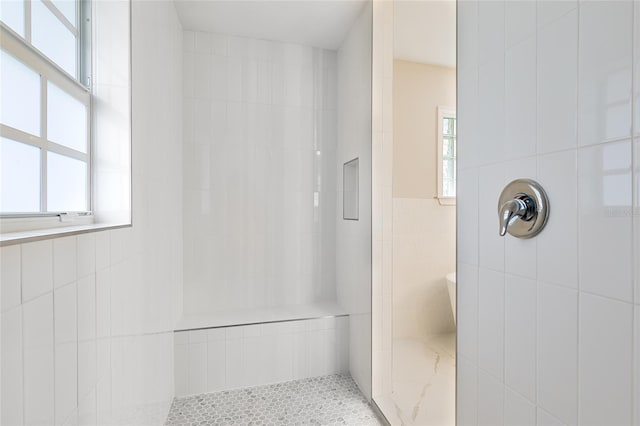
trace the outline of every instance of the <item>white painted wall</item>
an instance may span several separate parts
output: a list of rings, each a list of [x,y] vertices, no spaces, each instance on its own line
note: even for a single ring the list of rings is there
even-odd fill
[[[640,5],[633,1],[487,2],[463,1],[458,6],[458,117],[459,121],[458,246],[458,424],[463,425],[638,424],[640,420],[640,260],[640,154]],[[551,212],[548,225],[538,237],[528,240],[498,237],[496,203],[504,184],[518,177],[536,178],[548,191]]]
[[[173,324],[181,304],[174,299],[181,293],[182,266],[181,202],[182,198],[181,175],[181,59],[182,31],[172,2],[133,2],[132,7],[133,77],[133,227],[10,246],[1,248],[2,376],[2,424],[159,424],[164,421],[173,396]]]
[[[294,44],[198,32],[185,31],[184,36],[184,247],[185,315],[192,314],[283,306],[335,300],[335,234],[336,76],[336,52]]]
[[[337,299],[350,315],[350,372],[364,394],[371,397],[371,281],[372,271],[371,202],[372,186],[371,175],[372,171],[371,82],[371,31],[372,14],[371,5],[367,4],[349,32],[338,52],[338,140],[336,164],[338,196],[336,206],[336,271]],[[342,220],[342,180],[343,164],[356,158],[359,158],[359,220]]]

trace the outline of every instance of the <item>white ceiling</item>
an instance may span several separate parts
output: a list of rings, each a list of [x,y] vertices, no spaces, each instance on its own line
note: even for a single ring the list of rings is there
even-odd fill
[[[201,31],[295,43],[334,50],[339,48],[349,29],[359,14],[367,0],[297,0],[293,1],[281,0],[174,0],[180,19],[185,30]]]
[[[452,67],[456,67],[456,0],[395,0],[394,5],[394,57],[398,59],[422,63]]]

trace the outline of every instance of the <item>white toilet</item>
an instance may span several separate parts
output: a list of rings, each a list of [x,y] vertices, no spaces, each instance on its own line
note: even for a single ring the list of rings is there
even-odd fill
[[[456,323],[456,274],[457,273],[453,272],[446,275],[447,286],[453,315],[454,321]]]

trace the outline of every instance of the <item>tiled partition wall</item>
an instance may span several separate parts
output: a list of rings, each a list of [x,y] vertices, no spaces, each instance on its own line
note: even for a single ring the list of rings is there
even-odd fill
[[[185,314],[302,304],[335,299],[335,221],[336,189],[335,185],[336,127],[336,52],[294,44],[199,32],[184,31],[184,238]]]
[[[372,397],[378,404],[381,397],[388,395],[392,392],[392,346],[393,258],[393,195],[392,191],[393,179],[393,55],[394,15],[393,1],[383,0],[374,0],[372,4],[372,128],[372,323]]]
[[[2,425],[115,424],[163,424],[173,396],[173,320],[179,309],[175,295],[180,293],[181,269],[181,101],[181,57],[182,31],[172,2],[134,2],[132,6],[133,72],[133,227],[1,247],[1,295],[2,329],[1,374],[2,378],[1,421]]]
[[[292,321],[175,332],[175,395],[181,396],[275,383],[340,373],[347,373],[349,369],[349,317],[341,316],[307,320]]]
[[[365,3],[362,12],[351,27],[338,51],[338,142],[334,173],[337,178],[338,197],[334,214],[336,225],[336,242],[332,254],[336,259],[336,275],[337,299],[350,315],[350,373],[366,397],[371,398],[371,350],[372,238],[372,165],[371,87],[372,3]],[[359,169],[358,220],[343,220],[343,163],[359,158]]]
[[[640,424],[640,4],[636,1],[464,1],[458,2],[458,110],[459,128],[458,233],[458,424],[463,425],[621,425]],[[550,217],[546,228],[536,238],[525,240],[498,236],[497,199],[504,185],[513,178],[536,178],[546,189],[550,199]]]

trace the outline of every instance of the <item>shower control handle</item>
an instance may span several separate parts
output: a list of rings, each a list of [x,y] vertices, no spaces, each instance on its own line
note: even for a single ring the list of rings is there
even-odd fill
[[[508,227],[517,219],[528,221],[532,217],[534,206],[532,206],[531,202],[527,203],[524,197],[529,201],[532,199],[525,194],[522,194],[524,198],[515,198],[504,203],[500,210],[500,235],[505,237]]]
[[[543,229],[546,224],[549,210],[548,199],[544,190],[537,182],[529,179],[517,179],[508,184],[502,192],[498,205],[499,221],[499,234],[504,237],[507,232],[513,236],[520,238],[530,238],[536,235]]]

